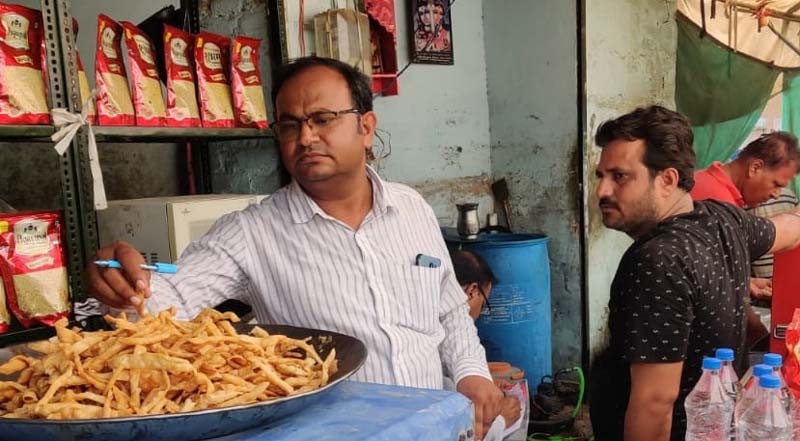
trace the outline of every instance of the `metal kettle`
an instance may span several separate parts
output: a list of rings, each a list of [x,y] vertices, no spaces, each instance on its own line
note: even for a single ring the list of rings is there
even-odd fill
[[[456,204],[458,211],[457,231],[459,236],[466,239],[477,239],[480,228],[478,213],[478,203],[466,203],[462,204]]]

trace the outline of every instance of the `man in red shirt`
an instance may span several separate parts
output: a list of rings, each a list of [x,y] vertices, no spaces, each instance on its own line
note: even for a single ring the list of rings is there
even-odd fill
[[[797,172],[800,164],[800,155],[797,138],[788,132],[774,132],[763,135],[746,146],[734,161],[724,164],[715,161],[709,168],[695,172],[695,186],[691,192],[693,200],[711,199],[730,203],[741,208],[747,207],[754,208],[772,198],[777,198],[780,194],[780,190],[788,185]]]
[[[788,132],[773,132],[763,135],[749,144],[741,151],[736,159],[726,164],[714,162],[709,168],[695,172],[695,185],[690,194],[695,201],[710,199],[729,203],[741,208],[747,207],[754,208],[771,199],[778,197],[782,188],[786,187],[798,171],[800,164],[800,155],[797,138]],[[768,331],[748,305],[748,343],[752,344],[767,335]],[[750,278],[750,289],[752,297],[761,298],[771,296],[771,281],[767,279]]]

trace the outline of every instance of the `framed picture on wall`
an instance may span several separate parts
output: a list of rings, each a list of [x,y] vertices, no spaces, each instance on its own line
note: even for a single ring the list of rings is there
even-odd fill
[[[412,27],[411,58],[414,63],[454,65],[452,22],[450,10],[450,0],[411,0],[411,10],[409,14],[412,21]]]

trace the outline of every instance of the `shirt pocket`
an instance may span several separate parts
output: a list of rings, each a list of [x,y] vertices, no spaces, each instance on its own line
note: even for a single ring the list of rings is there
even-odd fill
[[[386,287],[390,295],[387,304],[391,305],[392,322],[400,326],[431,335],[435,333],[440,329],[439,312],[443,268],[433,268],[410,265],[391,264],[386,268],[384,280],[388,283]]]

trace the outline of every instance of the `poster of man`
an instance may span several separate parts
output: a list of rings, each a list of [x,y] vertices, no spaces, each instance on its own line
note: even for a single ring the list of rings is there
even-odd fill
[[[452,24],[449,0],[411,0],[413,23],[413,31],[412,58],[415,63],[434,64],[454,64],[452,41]]]

